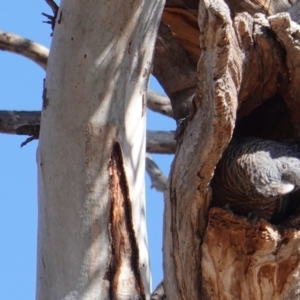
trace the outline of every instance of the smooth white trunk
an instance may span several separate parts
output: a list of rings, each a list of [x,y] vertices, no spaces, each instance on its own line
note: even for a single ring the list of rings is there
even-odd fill
[[[164,3],[152,0],[136,1],[78,1],[62,0],[58,15],[47,70],[38,157],[39,181],[39,211],[37,299],[139,299],[148,298],[151,285],[147,244],[144,198],[145,140],[146,92],[157,28]]]

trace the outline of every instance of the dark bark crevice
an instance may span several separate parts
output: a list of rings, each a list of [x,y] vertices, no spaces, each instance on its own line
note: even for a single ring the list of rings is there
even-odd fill
[[[132,213],[132,208],[123,160],[121,148],[119,143],[115,141],[111,154],[111,158],[109,163],[110,185],[111,206],[110,225],[111,247],[111,260],[108,268],[106,278],[110,281],[110,286],[109,290],[111,299],[118,299],[122,293],[122,286],[125,284],[119,280],[124,280],[124,273],[127,277],[125,281],[129,286],[128,288],[131,292],[131,299],[146,299],[142,280],[140,272],[139,261],[139,250],[135,231],[133,226]],[[126,270],[129,263],[131,269],[130,271]]]

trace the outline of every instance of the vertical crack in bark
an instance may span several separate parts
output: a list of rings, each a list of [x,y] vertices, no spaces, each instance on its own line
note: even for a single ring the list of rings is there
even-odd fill
[[[111,157],[109,165],[111,206],[110,225],[112,255],[106,276],[110,283],[110,299],[145,299],[144,288],[139,267],[139,251],[132,220],[132,210],[131,201],[129,197],[129,190],[126,177],[121,148],[119,143],[115,142],[111,153]]]
[[[180,278],[179,274],[180,270],[180,266],[179,251],[178,252],[179,247],[178,240],[179,242],[178,233],[178,232],[175,220],[176,220],[177,208],[177,200],[176,189],[173,188],[173,178],[171,178],[170,186],[170,190],[171,198],[170,196],[171,206],[171,225],[170,227],[172,239],[173,249],[172,256],[173,254],[174,264],[174,269],[176,276],[175,275],[176,280],[173,282],[181,298],[184,299],[184,295],[183,295],[181,286],[178,284],[177,279]],[[172,174],[173,167],[171,168],[171,172]]]

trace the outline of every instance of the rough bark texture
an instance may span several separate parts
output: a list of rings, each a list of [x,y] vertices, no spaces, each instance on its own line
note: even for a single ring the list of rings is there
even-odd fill
[[[269,11],[264,7],[249,13],[238,13],[241,7],[233,12],[233,6],[250,1],[231,1],[230,9],[224,1],[202,0],[199,7],[198,16],[201,55],[198,65],[198,87],[193,103],[196,111],[188,117],[188,123],[180,139],[172,169],[166,201],[164,236],[164,269],[165,275],[164,286],[167,297],[171,299],[299,299],[298,273],[300,253],[298,249],[299,245],[299,236],[298,231],[272,226],[262,221],[253,226],[244,218],[236,217],[219,209],[213,209],[208,213],[213,194],[209,186],[215,166],[232,136],[248,135],[277,140],[287,139],[299,134],[299,66],[299,26],[291,22],[289,14],[283,13],[268,17],[275,12],[289,9],[293,5],[288,5],[283,8],[275,1],[270,1]],[[293,19],[298,14],[295,9]],[[258,11],[264,14],[253,14]]]
[[[38,276],[37,287],[37,299],[142,299],[149,298],[151,285],[148,257],[144,202],[145,131],[146,92],[157,29],[164,3],[155,1],[136,1],[130,2],[110,1],[110,5],[103,5],[103,1],[75,1],[64,0],[61,4],[58,14],[60,22],[56,24],[47,69],[38,156],[39,188]]]
[[[208,299],[293,299],[299,299],[300,295],[299,273],[300,263],[300,253],[299,249],[300,237],[300,232],[293,229],[281,229],[263,220],[258,221],[253,225],[245,218],[238,217],[227,211],[217,208],[211,208],[207,231],[202,248],[202,256],[203,254],[202,266],[205,276],[203,276],[203,283],[206,287],[207,295]]]
[[[230,14],[222,0],[202,4],[199,9],[200,37],[200,46],[203,51],[198,65],[199,87],[194,102],[197,109],[184,133],[181,144],[177,151],[172,168],[169,191],[166,202],[164,237],[164,256],[165,288],[168,299],[201,299],[204,295],[200,282],[202,277],[201,264],[201,245],[206,226],[207,212],[211,195],[209,184],[213,174],[213,169],[221,155],[222,151],[230,139],[234,126],[237,104],[237,95],[239,90],[241,74],[241,52],[230,21]]]

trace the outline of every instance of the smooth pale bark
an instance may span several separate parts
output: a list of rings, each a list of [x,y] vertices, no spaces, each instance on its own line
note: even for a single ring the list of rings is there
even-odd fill
[[[38,264],[37,299],[144,299],[149,297],[151,282],[148,258],[144,199],[145,139],[145,126],[146,92],[156,34],[164,2],[151,0],[126,2],[117,0],[109,1],[77,1],[63,0],[61,4],[54,32],[50,55],[48,62],[38,155],[39,197]]]
[[[0,133],[13,134],[34,136],[36,140],[39,138],[40,122],[41,111],[0,111]],[[146,138],[146,151],[150,153],[172,154],[175,153],[176,147],[176,142],[174,139],[174,132],[170,131],[154,131],[148,130]],[[163,98],[169,99],[166,97],[158,97]],[[155,105],[160,106],[157,102]]]

